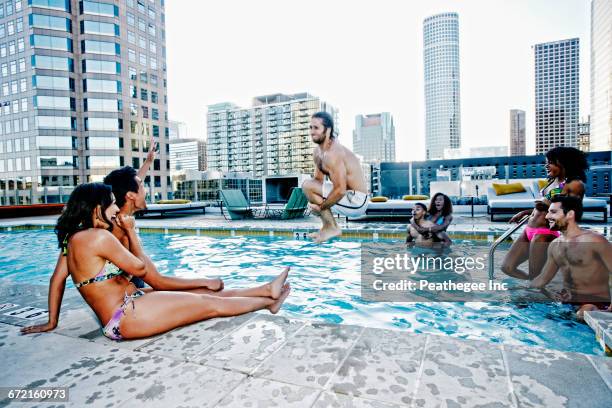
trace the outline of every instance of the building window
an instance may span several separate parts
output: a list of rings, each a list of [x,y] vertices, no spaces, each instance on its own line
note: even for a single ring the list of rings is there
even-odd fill
[[[36,14],[29,14],[29,22],[31,27],[36,28],[55,30],[62,31],[71,32],[71,23],[70,19],[65,18],[46,15]]]

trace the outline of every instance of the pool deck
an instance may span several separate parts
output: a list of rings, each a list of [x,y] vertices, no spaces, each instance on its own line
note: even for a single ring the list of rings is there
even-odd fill
[[[10,303],[16,306],[0,311],[0,349],[4,369],[0,371],[0,387],[69,387],[69,404],[38,403],[26,406],[131,407],[141,404],[147,407],[422,407],[608,407],[612,397],[612,358],[564,352],[535,347],[508,345],[425,334],[296,320],[261,312],[230,318],[208,320],[147,339],[119,342],[110,341],[101,335],[99,323],[75,291],[66,292],[60,324],[54,332],[24,336],[19,335],[19,326],[40,322],[5,315],[26,305],[46,309],[47,287],[15,284],[0,279],[0,304]],[[3,400],[0,406],[23,407],[27,404]]]

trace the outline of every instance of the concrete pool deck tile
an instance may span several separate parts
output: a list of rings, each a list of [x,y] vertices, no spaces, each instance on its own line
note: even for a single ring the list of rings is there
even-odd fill
[[[605,352],[606,347],[612,351],[612,313],[597,311],[590,311],[585,313],[585,321],[594,331],[598,340],[602,346],[602,348]]]
[[[311,407],[321,391],[313,388],[258,378],[251,377],[238,386],[217,405],[219,407],[270,407],[293,408],[302,408]]]
[[[137,352],[135,353],[118,353],[109,361],[99,366],[94,370],[88,370],[88,374],[76,380],[70,381],[64,384],[69,388],[70,405],[77,407],[89,406],[98,407],[117,407],[139,391],[147,388],[157,379],[166,377],[182,363],[159,356],[153,356]]]
[[[354,326],[319,323],[313,323],[307,325],[292,337],[277,351],[259,367],[254,371],[253,376],[274,380],[288,382],[293,384],[319,388],[323,389],[342,363],[365,328]]]
[[[612,392],[584,354],[568,353],[536,347],[518,346],[510,346],[504,345],[503,349],[506,357],[513,387],[520,407],[579,407],[600,408],[609,407],[612,400]]]
[[[116,354],[121,353],[118,349],[97,345],[85,340],[68,338],[63,336],[51,333],[45,333],[23,336],[19,334],[19,327],[3,325],[0,329],[0,349],[2,353],[2,367],[10,367],[10,370],[0,370],[0,386],[26,387],[24,386],[60,386],[73,378],[78,377],[79,369],[83,369],[84,373],[105,363]]]
[[[244,315],[228,318],[211,319],[174,330],[163,335],[138,349],[138,351],[168,357],[182,361],[190,361],[198,358],[198,354],[211,346],[253,318],[257,314],[246,314]]]
[[[607,385],[610,390],[612,390],[612,358],[608,357],[598,356],[586,356],[591,362],[604,381]]]
[[[423,357],[427,336],[390,330],[366,329],[353,348],[351,352],[331,382],[331,389],[337,393],[368,398],[400,404],[410,404],[419,374],[419,370]]]
[[[339,394],[332,392],[326,391],[321,393],[321,394],[313,406],[313,408],[400,408],[409,407],[409,405],[402,405],[361,398],[348,396],[343,394]]]
[[[501,407],[514,406],[507,371],[504,365],[501,346],[491,343],[431,335],[428,339],[420,377],[416,388],[413,407],[434,407],[445,406],[468,407]]]
[[[246,375],[234,371],[212,368],[189,363],[183,363],[165,377],[158,377],[147,387],[140,387],[135,393],[134,397],[123,403],[122,407],[144,406],[148,408],[156,408],[179,407],[186,408],[213,407],[226,395],[246,379]]]
[[[276,351],[290,337],[305,325],[305,321],[291,320],[286,318],[260,314],[255,317],[211,347],[203,351],[196,359],[203,365],[237,370],[248,374],[261,364],[264,359]]]

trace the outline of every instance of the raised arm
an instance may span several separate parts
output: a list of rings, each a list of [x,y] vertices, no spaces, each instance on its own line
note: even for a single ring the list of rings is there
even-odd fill
[[[149,169],[155,158],[156,151],[157,147],[157,143],[151,135],[149,146],[149,150],[147,154],[146,158],[139,170],[137,174],[140,179],[144,180]]]
[[[547,260],[543,268],[541,273],[534,279],[530,282],[529,287],[541,289],[545,287],[554,277],[558,271],[559,267],[555,260],[553,252],[555,245],[554,241],[548,246],[547,256]]]
[[[21,329],[21,334],[27,334],[50,331],[57,327],[59,320],[59,315],[67,278],[69,274],[68,271],[66,258],[61,251],[54,270],[50,280],[48,299],[48,308],[49,314],[47,323],[25,327]]]
[[[346,177],[346,169],[343,159],[336,154],[334,154],[331,158],[329,165],[330,170],[329,175],[330,180],[333,184],[333,188],[328,196],[320,206],[321,211],[329,209],[339,201],[346,193],[346,186],[347,182]]]

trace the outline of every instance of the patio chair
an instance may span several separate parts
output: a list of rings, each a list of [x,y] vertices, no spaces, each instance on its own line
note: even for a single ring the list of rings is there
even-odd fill
[[[283,219],[281,220],[300,218],[304,216],[308,206],[308,200],[301,188],[293,187],[289,199],[284,208],[280,209],[270,209],[266,204],[265,213],[265,218],[278,219]]]
[[[493,187],[488,187],[487,192],[488,208],[488,212],[490,215],[490,220],[494,222],[494,216],[500,214],[504,214],[508,215],[517,213],[519,211],[533,208],[535,204],[535,197],[530,186],[523,186],[526,191],[501,195],[497,195]]]
[[[229,189],[227,190],[220,190],[219,194],[220,196],[220,206],[222,214],[226,220],[237,220],[249,218],[254,218],[254,210],[240,189]],[[227,209],[227,214],[223,211],[223,207]]]

